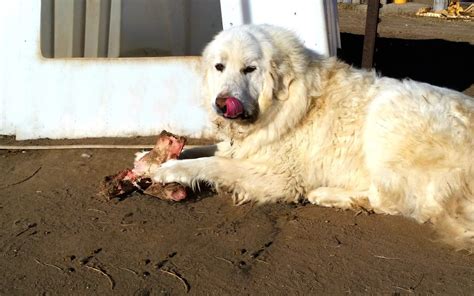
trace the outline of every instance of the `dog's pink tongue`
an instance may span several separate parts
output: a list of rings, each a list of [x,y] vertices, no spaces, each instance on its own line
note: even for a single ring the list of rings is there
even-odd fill
[[[228,97],[225,102],[226,104],[226,111],[224,115],[226,117],[231,118],[235,118],[242,114],[243,112],[243,106],[241,102],[237,99],[233,97]]]

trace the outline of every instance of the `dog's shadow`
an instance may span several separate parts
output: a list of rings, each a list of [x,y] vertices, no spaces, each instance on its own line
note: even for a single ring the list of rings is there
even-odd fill
[[[463,91],[474,85],[474,75],[471,74],[474,67],[474,59],[472,55],[474,52],[474,46],[467,42],[453,42],[439,39],[419,40],[388,38],[382,38],[378,37],[376,40],[376,51],[374,57],[374,67],[376,71],[385,76],[402,79],[405,78],[410,78],[414,80],[452,89],[459,91]],[[360,67],[361,63],[364,36],[347,33],[341,33],[341,41],[342,47],[338,52],[338,57],[348,63],[356,67]]]
[[[210,185],[206,183],[200,183],[198,187],[194,191],[190,188],[186,188],[186,198],[179,203],[193,203],[201,201],[201,200],[216,196],[217,194],[214,188]],[[127,199],[141,197],[168,203],[173,204],[177,203],[176,201],[168,200],[146,194],[143,190],[136,189],[131,192],[124,194],[115,196],[111,198],[104,200],[109,200],[113,199],[117,202],[122,202]],[[98,195],[100,198],[101,196],[99,193]]]

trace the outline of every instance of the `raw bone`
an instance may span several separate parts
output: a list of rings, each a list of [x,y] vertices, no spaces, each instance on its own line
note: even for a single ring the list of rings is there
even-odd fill
[[[154,183],[150,177],[149,173],[154,166],[159,166],[163,163],[169,160],[178,158],[187,140],[183,137],[179,137],[166,131],[162,131],[154,148],[148,152],[137,153],[133,169],[126,169],[119,172],[117,174],[105,177],[102,183],[100,194],[109,200],[116,197],[124,197],[138,190],[148,195],[167,200],[179,201],[185,199],[187,195],[185,187],[178,183],[172,183],[166,184]]]

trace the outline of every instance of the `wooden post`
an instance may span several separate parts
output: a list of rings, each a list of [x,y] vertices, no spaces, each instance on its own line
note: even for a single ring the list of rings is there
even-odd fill
[[[111,0],[100,0],[100,6],[99,29],[99,36],[98,57],[107,57],[108,55],[109,34],[110,22],[111,4]]]
[[[74,1],[55,1],[54,4],[54,57],[57,58],[72,57],[73,53],[73,30],[74,8]]]
[[[74,26],[73,31],[73,57],[84,57],[84,50],[85,18],[85,14],[86,0],[72,0],[74,3],[74,18],[73,22]],[[58,1],[65,1],[63,0],[55,0]]]
[[[110,0],[87,0],[86,3],[85,37],[84,52],[84,57],[104,57],[108,56],[108,52],[110,20],[111,4]]]
[[[84,57],[97,57],[99,49],[99,35],[100,13],[100,0],[86,0],[86,9],[85,32]]]
[[[364,39],[362,61],[362,67],[370,70],[373,66],[373,61],[375,49],[375,43],[377,35],[377,31],[379,12],[380,4],[379,0],[368,0],[367,14],[366,19],[365,35]]]
[[[121,10],[122,6],[121,0],[111,0],[110,17],[109,31],[108,48],[108,58],[112,57],[114,58],[119,57],[120,53],[120,45],[121,23]]]
[[[54,22],[54,0],[42,0],[41,5],[41,24],[40,31],[41,37],[40,36],[41,47],[41,52],[43,57],[48,58],[54,58],[54,29],[55,31]]]

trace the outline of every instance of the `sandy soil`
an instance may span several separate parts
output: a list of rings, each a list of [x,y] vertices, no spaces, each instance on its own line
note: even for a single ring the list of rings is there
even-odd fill
[[[321,292],[341,293],[428,293],[466,295],[474,291],[474,257],[461,252],[456,252],[439,243],[432,241],[434,237],[429,225],[419,225],[413,221],[399,217],[359,214],[314,206],[281,204],[256,207],[251,205],[235,207],[228,196],[216,196],[206,191],[183,203],[172,203],[137,194],[123,200],[103,201],[96,196],[101,177],[131,165],[133,150],[67,150],[63,151],[0,151],[0,165],[4,174],[0,187],[0,266],[0,295],[33,294],[37,295],[94,294],[152,295],[159,294],[207,294],[217,295],[228,294],[305,294]],[[137,143],[136,139],[122,140],[123,143]],[[11,143],[12,139],[4,138],[0,143]]]
[[[202,192],[185,202],[172,203],[138,194],[122,200],[105,201],[97,198],[98,186],[103,177],[131,165],[135,150],[18,151],[0,150],[0,167],[3,174],[0,184],[0,295],[183,295],[294,295],[339,294],[413,294],[472,295],[474,291],[474,256],[455,251],[436,241],[429,225],[421,225],[401,217],[359,214],[305,204],[295,205],[234,206],[228,196]],[[11,137],[1,137],[0,144],[143,143],[153,144],[154,138],[72,140],[66,141],[52,141],[48,140],[16,142]],[[472,82],[470,78],[453,86],[472,95]],[[359,42],[356,31],[346,30],[345,42]],[[436,27],[436,34],[446,26]],[[346,50],[353,52],[359,50],[355,47]],[[451,30],[443,33],[456,34]]]
[[[426,17],[417,17],[413,14],[421,7],[426,7],[431,5],[415,4],[413,3],[406,6],[402,6],[393,4],[387,5],[380,10],[380,20],[378,28],[378,33],[380,37],[387,38],[397,38],[421,40],[422,39],[441,39],[456,42],[467,42],[474,45],[474,21],[464,20],[450,20]],[[340,28],[342,32],[349,32],[363,35],[365,31],[365,23],[366,5],[346,5],[339,5]]]

